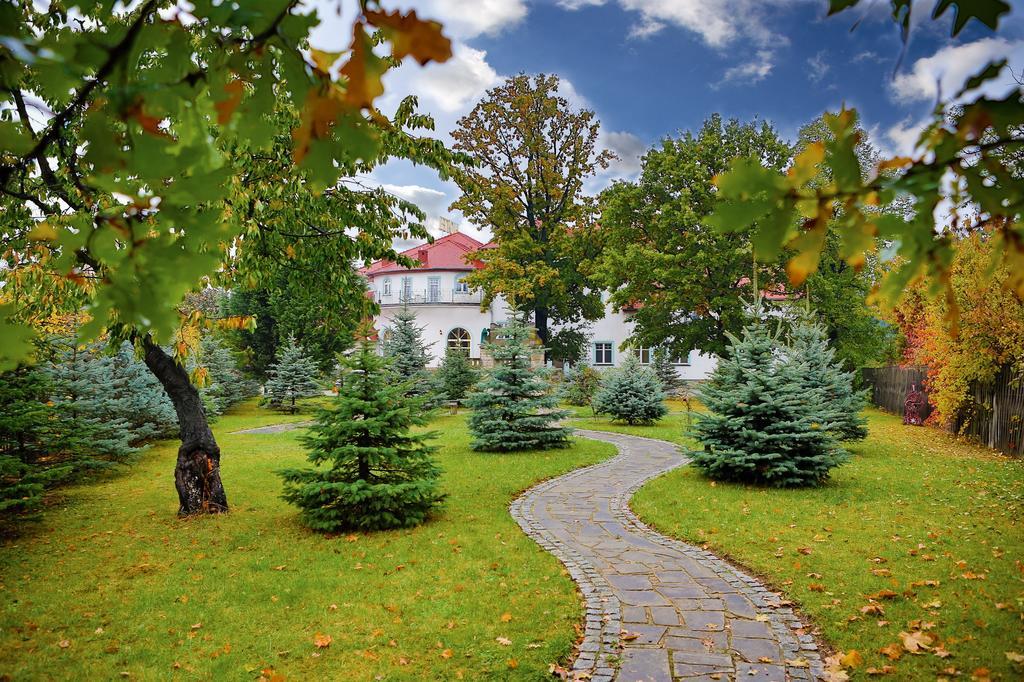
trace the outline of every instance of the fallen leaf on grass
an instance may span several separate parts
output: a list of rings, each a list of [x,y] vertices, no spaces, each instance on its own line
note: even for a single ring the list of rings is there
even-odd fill
[[[885,665],[880,668],[874,667],[870,667],[865,670],[865,673],[869,675],[875,675],[875,676],[888,674],[894,671],[896,669],[892,666],[888,665]]]
[[[445,649],[440,653],[441,657],[445,659],[449,659],[453,657],[453,653],[451,649]]]
[[[496,642],[503,646],[509,646],[513,643],[511,640],[503,636],[495,637]]]
[[[903,650],[899,644],[893,643],[879,649],[879,653],[883,654],[891,660],[899,660],[903,654]]]
[[[511,614],[506,612],[506,613],[502,614],[500,618],[501,623],[502,622],[509,622],[513,619]]]
[[[820,583],[811,583],[808,585],[808,589],[813,592],[825,592],[825,585]]]
[[[62,639],[58,644],[59,648],[65,649],[71,646],[71,644],[70,640],[66,639]]]
[[[1024,663],[1024,655],[1018,652],[1008,651],[1004,653],[1008,661],[1015,663]]]
[[[507,667],[510,669],[516,669],[518,666],[518,662],[515,658],[511,658],[507,660]]]
[[[944,659],[949,657],[953,654],[942,645],[938,644],[933,648],[932,653],[939,658]]]
[[[900,632],[899,636],[906,651],[913,654],[919,654],[930,649],[936,639],[934,635],[923,631],[915,631],[911,632]]]
[[[895,599],[899,596],[896,592],[887,589],[883,589],[872,595],[868,595],[868,599],[877,600],[890,600]]]
[[[940,600],[936,599],[927,603],[921,604],[922,608],[931,609],[936,609],[941,608],[942,604]]]
[[[878,569],[872,569],[871,572],[873,574],[880,577],[887,577],[891,576],[891,571],[888,569],[880,568]]]
[[[857,650],[851,649],[839,657],[839,662],[842,667],[847,668],[857,668],[864,664],[863,657]]]
[[[961,578],[968,580],[985,580],[987,575],[983,573],[977,574],[971,571],[967,571],[961,574]]]
[[[332,635],[324,634],[317,632],[314,637],[313,640],[314,645],[318,648],[325,648],[329,647],[333,640]]]
[[[860,613],[867,615],[872,615],[883,616],[885,613],[883,608],[880,604],[876,603],[870,603],[860,608]]]

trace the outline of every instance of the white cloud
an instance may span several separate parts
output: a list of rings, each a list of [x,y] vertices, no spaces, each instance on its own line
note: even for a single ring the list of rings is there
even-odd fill
[[[826,52],[823,50],[807,59],[809,77],[813,83],[819,83],[827,75],[830,70],[830,65],[826,58]]]
[[[624,10],[638,12],[641,16],[640,22],[632,27],[629,36],[642,38],[652,35],[667,25],[672,25],[694,32],[709,46],[722,47],[741,39],[749,39],[760,47],[773,46],[788,43],[787,39],[769,28],[769,16],[772,11],[799,2],[812,2],[816,0],[616,0]],[[573,10],[588,6],[604,4],[605,0],[559,0],[558,4],[565,9]]]
[[[948,98],[955,94],[967,79],[977,73],[990,61],[1007,57],[1011,66],[1024,63],[1024,40],[1012,42],[1002,38],[985,38],[967,44],[951,45],[938,50],[934,55],[916,60],[910,69],[897,75],[891,83],[892,94],[897,100],[910,101],[933,101]],[[1005,68],[1001,76],[983,85],[982,92],[991,96],[1005,95],[1012,87],[1019,87]]]
[[[440,21],[444,25],[447,35],[461,39],[468,39],[482,35],[496,35],[509,28],[513,27],[525,18],[528,12],[525,0],[473,0],[470,4],[464,0],[421,0],[414,4],[419,16]]]
[[[721,81],[711,85],[712,89],[717,89],[726,83],[756,83],[765,79],[772,71],[774,67],[774,56],[769,50],[760,50],[753,59],[736,65],[726,70]]]
[[[909,156],[913,154],[920,134],[931,121],[930,117],[914,121],[913,117],[908,117],[886,129],[879,145],[880,149],[885,150],[891,156]]]
[[[462,112],[473,105],[488,89],[498,83],[500,79],[493,67],[486,61],[487,53],[458,43],[451,59],[443,64],[434,64],[402,74],[412,76],[408,81],[408,92],[416,94],[426,100],[426,111],[439,109],[445,112]]]
[[[601,131],[599,135],[598,147],[614,152],[619,159],[613,161],[605,173],[610,178],[633,178],[641,170],[641,157],[647,152],[647,144],[634,134],[624,131]]]

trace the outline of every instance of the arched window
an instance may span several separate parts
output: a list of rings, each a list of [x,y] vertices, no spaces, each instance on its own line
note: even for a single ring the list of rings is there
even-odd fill
[[[468,355],[470,351],[471,339],[470,333],[466,330],[462,328],[454,328],[448,333],[447,340],[447,347],[448,349],[465,351]]]

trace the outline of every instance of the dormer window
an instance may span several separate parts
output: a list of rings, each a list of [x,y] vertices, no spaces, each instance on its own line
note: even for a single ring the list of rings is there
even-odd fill
[[[384,278],[382,286],[382,296],[391,296],[392,292],[392,284],[390,278]]]

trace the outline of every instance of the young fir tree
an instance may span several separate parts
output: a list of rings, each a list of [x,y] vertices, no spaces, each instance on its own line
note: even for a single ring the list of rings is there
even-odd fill
[[[132,435],[132,443],[136,445],[156,439],[174,437],[178,432],[177,418],[173,405],[159,381],[139,358],[133,346],[127,342],[123,342],[113,357],[111,385],[115,411],[129,422]]]
[[[820,392],[823,397],[823,412],[819,419],[839,441],[864,439],[868,435],[866,419],[861,414],[866,402],[865,393],[855,390],[853,372],[844,372],[839,362],[835,359],[836,351],[830,346],[824,327],[810,320],[804,319],[794,326],[791,332],[788,352],[794,362],[800,363],[804,370],[801,378],[808,391]]]
[[[487,373],[467,402],[472,411],[467,422],[473,437],[471,447],[475,450],[497,452],[568,447],[570,429],[556,424],[569,415],[566,411],[556,409],[558,398],[549,392],[547,384],[531,367],[531,339],[533,332],[520,316],[514,316],[498,332],[496,341],[488,345],[488,350],[495,362],[495,367]]]
[[[245,378],[239,368],[235,356],[219,338],[213,334],[205,334],[201,340],[199,361],[206,372],[206,385],[199,390],[205,403],[209,405],[214,415],[220,415],[230,407],[255,393],[255,388],[252,382]]]
[[[683,383],[672,360],[670,350],[662,345],[653,350],[651,368],[661,383],[664,391],[667,395],[672,395],[682,387]]]
[[[431,457],[436,448],[427,444],[435,433],[411,432],[411,427],[425,424],[429,420],[421,399],[405,396],[406,385],[396,381],[388,359],[377,354],[367,332],[373,331],[364,327],[360,332],[363,336],[354,352],[344,360],[339,392],[333,408],[321,410],[303,443],[310,450],[308,458],[316,467],[312,469],[292,469],[280,472],[285,482],[283,499],[300,507],[303,521],[313,529],[328,532],[344,530],[373,530],[407,527],[422,523],[443,497],[436,489],[440,472]]]
[[[42,366],[50,382],[50,401],[58,414],[75,423],[64,426],[62,436],[68,440],[67,447],[75,449],[75,458],[88,457],[95,460],[91,466],[101,466],[100,462],[106,460],[126,460],[137,452],[130,424],[117,402],[118,393],[124,390],[114,376],[114,358],[106,353],[103,345],[95,342],[81,345],[74,336],[59,336],[49,340],[47,346],[49,360]]]
[[[435,373],[434,378],[436,385],[435,391],[442,400],[455,401],[461,404],[478,379],[478,374],[469,361],[468,354],[463,350],[449,348],[439,368]]]
[[[60,409],[48,404],[51,387],[47,375],[37,368],[24,366],[0,374],[0,525],[13,529],[19,521],[34,515],[40,507],[44,490],[77,474],[73,464],[63,459],[65,439],[62,432],[64,428],[76,426],[73,421],[62,417]]]
[[[298,409],[296,403],[298,399],[318,395],[322,391],[317,381],[318,369],[316,364],[295,341],[294,337],[290,337],[287,343],[279,348],[277,359],[268,372],[269,378],[265,386],[264,404],[293,413]]]
[[[702,385],[698,396],[710,412],[699,417],[693,433],[704,449],[689,452],[694,464],[713,479],[758,483],[781,487],[817,484],[826,479],[831,469],[845,461],[847,454],[839,448],[833,436],[819,421],[823,399],[819,391],[807,388],[802,379],[806,366],[789,358],[778,358],[775,352],[776,340],[760,323],[744,329],[741,337],[731,337],[727,355],[721,358],[710,379]]]
[[[613,420],[624,421],[630,424],[650,424],[662,418],[667,411],[664,401],[665,397],[661,383],[653,371],[642,365],[634,352],[627,352],[624,360],[619,368],[606,370],[601,378],[601,385],[594,397],[592,404],[595,412],[610,415]]]
[[[382,343],[383,354],[392,361],[392,370],[407,387],[407,394],[411,396],[428,395],[431,391],[431,383],[429,374],[426,368],[429,358],[428,346],[425,342],[422,334],[423,328],[416,326],[416,314],[405,304],[394,316],[390,330],[390,337]]]
[[[580,362],[572,366],[563,384],[560,397],[567,404],[577,406],[589,406],[600,386],[601,375],[586,363]]]

